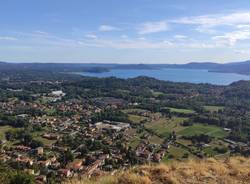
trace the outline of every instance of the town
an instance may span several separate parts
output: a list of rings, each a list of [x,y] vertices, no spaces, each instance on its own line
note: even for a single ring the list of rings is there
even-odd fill
[[[195,103],[202,97],[208,96],[201,90],[195,90],[198,85],[180,84],[186,86],[187,93],[178,89],[174,83],[168,83],[149,78],[140,78],[125,80],[111,78],[103,79],[88,78],[82,77],[74,79],[70,78],[62,80],[58,73],[58,79],[52,79],[48,77],[42,80],[24,81],[20,84],[14,79],[3,77],[1,79],[0,123],[0,159],[2,163],[16,170],[22,170],[34,177],[37,183],[49,183],[53,181],[58,182],[72,178],[101,176],[106,173],[114,173],[118,170],[124,170],[139,164],[169,162],[173,160],[184,160],[190,157],[200,159],[206,157],[225,157],[235,154],[250,155],[249,141],[239,137],[235,137],[236,125],[224,117],[226,113],[232,112],[233,105],[211,103],[204,100],[200,108],[188,107],[177,105],[182,101],[186,105],[190,99]],[[225,89],[211,85],[208,92],[219,94],[213,98],[218,99],[224,97],[219,95]],[[250,110],[243,115],[248,118]],[[194,92],[190,93],[191,87]],[[218,116],[221,120],[217,121]]]

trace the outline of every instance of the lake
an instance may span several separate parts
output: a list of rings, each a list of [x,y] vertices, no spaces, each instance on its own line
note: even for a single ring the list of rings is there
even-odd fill
[[[119,78],[124,78],[124,79],[137,77],[140,76],[145,76],[152,77],[158,79],[167,81],[180,82],[201,83],[207,83],[221,85],[227,85],[233,82],[241,80],[250,80],[250,76],[238,74],[230,73],[224,73],[208,72],[208,70],[190,69],[178,69],[164,68],[160,70],[145,70],[137,69],[133,70],[129,69],[117,69],[109,71],[110,72],[96,73],[82,72],[77,74],[79,74],[84,76],[101,77],[109,77],[113,76]]]

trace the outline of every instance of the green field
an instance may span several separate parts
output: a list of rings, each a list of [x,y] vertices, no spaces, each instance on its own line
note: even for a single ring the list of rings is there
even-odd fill
[[[188,127],[181,131],[177,133],[184,136],[189,136],[203,134],[209,135],[209,136],[217,138],[222,138],[226,136],[227,134],[228,133],[221,128],[216,126],[210,125],[195,124],[193,125]]]
[[[218,151],[217,153],[214,149],[214,147],[206,147],[208,148],[204,148],[203,151],[203,152],[207,154],[207,156],[213,156],[218,155]]]
[[[159,138],[160,137],[153,135],[155,136],[151,136],[149,139],[149,142],[152,144],[162,144],[163,143],[163,139]]]
[[[169,149],[168,148],[168,153],[163,157],[162,161],[163,163],[167,163],[171,162],[171,160],[182,159],[183,159],[183,156],[185,153],[190,155],[190,153],[186,150],[180,147],[178,147],[171,145]],[[170,155],[174,157],[172,158],[170,161],[169,157]]]
[[[141,113],[146,112],[146,110],[137,108],[131,109],[133,108],[129,109],[126,109],[122,110],[122,112],[130,114],[135,113]]]
[[[186,109],[174,108],[168,107],[166,108],[170,110],[170,112],[171,112],[175,113],[173,112],[186,114],[191,114],[195,113],[195,111],[190,109]]]
[[[46,133],[46,130],[41,130],[43,131],[36,131],[31,133],[33,138],[36,140],[41,141],[44,145],[49,146],[50,146],[56,142],[56,140],[51,140],[43,138],[42,135],[45,131]]]
[[[134,149],[137,147],[140,142],[141,138],[140,140],[140,135],[137,135],[135,136],[130,140],[129,145],[130,146]]]
[[[40,141],[46,146],[50,146],[56,142],[56,140],[49,140],[44,138],[40,136],[36,137],[33,139]]]
[[[177,132],[183,129],[185,127],[181,126],[181,123],[188,118],[172,117],[174,118],[170,119],[162,118],[157,121],[155,121],[149,122],[145,124],[145,127],[154,131],[157,135],[166,136],[170,134],[173,130]]]
[[[45,111],[48,116],[50,116],[56,113],[56,109],[52,108],[54,109],[46,109]]]
[[[0,126],[0,140],[3,139],[5,139],[5,132],[7,132],[7,131],[15,129],[16,128],[14,128],[10,126],[6,125],[7,126]]]
[[[154,97],[159,97],[160,95],[164,95],[164,93],[157,91],[151,90],[152,93]]]
[[[203,106],[206,111],[213,112],[219,112],[217,111],[222,110],[226,107],[222,106]]]
[[[140,142],[140,137],[143,133],[143,132],[139,134],[137,133],[136,129],[130,128],[132,129],[127,130],[128,137],[132,137],[131,138],[129,141],[129,146],[131,146],[134,150]]]
[[[133,122],[134,123],[140,123],[141,121],[146,119],[146,118],[141,116],[129,114],[129,120]]]

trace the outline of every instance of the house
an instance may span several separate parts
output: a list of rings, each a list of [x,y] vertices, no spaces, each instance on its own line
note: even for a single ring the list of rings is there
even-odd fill
[[[59,138],[59,136],[58,135],[45,133],[45,134],[42,135],[42,137],[50,140],[58,140]]]
[[[223,130],[225,130],[227,132],[231,132],[231,129],[229,128],[223,128]]]
[[[70,170],[71,169],[59,169],[58,171],[58,175],[60,175],[62,177],[67,177],[67,178],[71,176],[72,174]]]
[[[43,155],[43,150],[44,152],[43,147],[39,147],[37,148],[36,149],[36,154],[39,155]]]
[[[34,162],[33,161],[33,160],[27,157],[26,157],[20,156],[22,157],[18,157],[16,160],[17,162],[23,165],[27,165],[32,166]]]
[[[101,157],[89,166],[86,168],[86,175],[89,177],[93,176],[92,175],[96,169],[104,164],[106,158],[109,158],[109,155],[108,154],[106,155],[99,156]]]
[[[38,165],[43,167],[47,167],[51,165],[51,160],[47,160],[43,161],[38,161],[37,163]]]
[[[55,170],[59,169],[61,164],[59,162],[55,162],[51,164],[50,167],[50,168]]]
[[[77,161],[71,164],[70,168],[75,171],[81,171],[83,168],[83,164],[82,166],[83,162],[82,160],[78,161]]]
[[[24,118],[28,117],[28,114],[20,114],[16,116],[19,118]]]
[[[161,157],[159,153],[155,153],[153,156],[153,160],[154,162],[158,162],[158,164],[161,160]]]
[[[36,181],[44,183],[47,181],[47,177],[44,175],[40,175],[36,177]]]
[[[19,145],[15,147],[15,149],[21,151],[26,152],[31,150],[31,148],[26,146],[20,145]]]
[[[50,93],[54,96],[59,96],[57,97],[64,96],[65,96],[65,93],[63,91],[59,90],[57,91],[52,91],[52,93]]]
[[[34,169],[25,169],[24,171],[32,175],[36,174],[35,173]]]

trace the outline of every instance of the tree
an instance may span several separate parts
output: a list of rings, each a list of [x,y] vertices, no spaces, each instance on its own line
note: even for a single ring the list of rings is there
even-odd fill
[[[26,173],[22,172],[17,172],[15,173],[10,176],[10,180],[9,184],[35,184],[35,180],[34,177]]]
[[[68,149],[67,151],[63,152],[60,158],[60,163],[61,161],[64,165],[68,164],[68,163],[73,161],[74,159],[74,157],[71,151]]]

